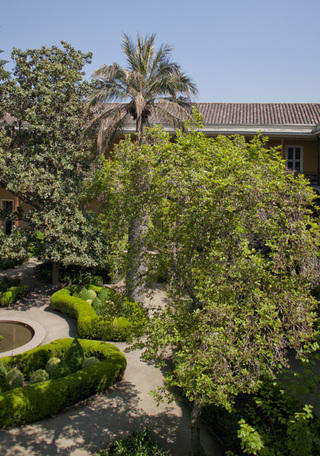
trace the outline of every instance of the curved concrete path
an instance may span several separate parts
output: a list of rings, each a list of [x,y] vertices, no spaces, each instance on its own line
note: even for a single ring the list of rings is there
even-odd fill
[[[173,456],[187,456],[190,452],[190,409],[183,403],[160,404],[158,408],[155,401],[148,393],[164,383],[161,371],[152,364],[141,360],[139,351],[125,353],[128,365],[123,380],[104,393],[92,397],[69,408],[57,415],[32,424],[6,430],[0,431],[0,456],[48,456],[52,455],[67,456],[89,456],[109,447],[114,440],[127,435],[133,430],[149,427],[163,448],[169,450]],[[36,263],[33,259],[26,264],[9,271],[0,271],[0,275],[20,276],[32,289],[31,293],[11,309],[0,308],[0,316],[22,315],[40,323],[47,330],[43,344],[58,338],[77,336],[76,324],[74,320],[52,310],[49,305],[53,288],[32,278],[32,270]],[[203,428],[202,433],[202,444],[207,456],[221,456],[223,452],[220,444]],[[158,289],[153,298],[161,302],[164,298],[164,293]],[[122,352],[126,349],[126,343],[116,343]]]

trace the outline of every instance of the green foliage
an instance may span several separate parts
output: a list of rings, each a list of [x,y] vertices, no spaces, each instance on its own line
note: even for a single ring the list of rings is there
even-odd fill
[[[142,334],[147,322],[145,313],[139,304],[121,297],[113,291],[105,291],[102,296],[109,297],[114,296],[117,303],[111,300],[112,311],[109,312],[107,316],[98,316],[92,305],[78,297],[79,289],[74,286],[70,286],[58,291],[51,296],[51,305],[53,309],[58,310],[71,316],[77,319],[77,326],[80,337],[92,339],[120,341],[130,340],[133,337]],[[89,288],[94,290],[97,294],[101,303],[100,294],[105,288],[97,287],[90,285]],[[76,296],[71,295],[75,292]]]
[[[86,358],[84,360],[82,365],[82,369],[85,369],[99,363],[100,361],[99,359],[93,356],[92,357]]]
[[[197,95],[198,91],[196,86],[186,74],[182,72],[179,65],[171,59],[172,47],[167,44],[161,45],[157,50],[155,44],[155,34],[143,38],[137,34],[137,43],[133,42],[127,35],[123,34],[123,41],[122,48],[127,58],[127,68],[123,68],[116,63],[109,65],[104,65],[94,72],[92,89],[87,99],[88,109],[94,107],[95,117],[92,124],[99,127],[98,142],[98,148],[103,151],[105,140],[110,144],[117,130],[121,129],[129,112],[135,120],[139,143],[142,139],[145,128],[152,113],[174,126],[182,125],[181,117],[189,114],[188,108],[192,96]],[[105,109],[103,104],[117,102],[112,109]]]
[[[145,429],[141,431],[135,431],[127,437],[123,439],[116,441],[110,450],[103,451],[99,456],[169,456],[169,452],[162,450],[158,445],[156,441],[152,438],[151,433],[149,429]]]
[[[29,258],[29,241],[30,237],[27,231],[13,226],[12,231],[9,235],[5,234],[3,230],[0,230],[0,269],[9,269],[21,264]],[[0,219],[4,219],[4,213],[3,215],[0,209]]]
[[[3,392],[7,391],[9,388],[9,386],[6,378],[8,371],[7,367],[4,364],[0,358],[0,394]]]
[[[81,369],[83,363],[84,357],[84,352],[82,347],[77,338],[75,338],[65,354],[61,360],[62,365],[64,362],[69,368],[72,373],[74,373]]]
[[[1,279],[0,284],[0,306],[9,306],[22,297],[27,293],[28,287],[27,285],[21,285],[21,282],[19,278],[11,279],[6,276]]]
[[[91,62],[91,53],[85,54],[72,48],[70,44],[62,42],[60,47],[23,50],[13,49],[12,56],[15,66],[12,77],[2,85],[3,93],[2,101],[4,109],[12,116],[1,125],[0,148],[1,185],[18,197],[23,202],[32,205],[29,211],[23,211],[22,206],[13,216],[28,223],[28,231],[36,234],[28,239],[33,245],[33,253],[41,259],[50,258],[54,263],[75,264],[86,266],[95,266],[101,262],[104,255],[104,239],[92,223],[92,215],[84,211],[82,200],[84,195],[83,183],[90,175],[93,158],[91,144],[83,139],[83,131],[90,117],[84,113],[84,101],[89,89],[89,84],[83,80],[83,66]],[[3,251],[12,239],[10,235],[0,243],[0,257],[7,257]],[[39,236],[40,231],[44,232],[44,236]],[[18,238],[14,243],[18,247]]]
[[[51,357],[46,364],[45,369],[48,374],[51,379],[54,371],[55,367],[61,363],[61,359],[56,357]]]
[[[8,384],[10,389],[12,389],[20,387],[23,385],[24,377],[22,373],[19,369],[15,368],[14,368],[10,370],[9,371],[6,376],[6,380]]]
[[[0,377],[5,377],[7,373],[7,369],[5,365],[4,364],[0,358]]]
[[[89,299],[92,299],[91,293],[85,288],[84,287],[78,296],[79,298],[84,300],[85,301]]]
[[[213,431],[219,435],[223,441],[228,454],[235,455],[250,454],[264,456],[280,455],[285,456],[315,456],[319,454],[320,448],[319,434],[320,430],[320,419],[312,415],[312,407],[306,405],[302,407],[289,391],[282,389],[275,382],[265,379],[262,383],[261,388],[256,395],[239,395],[235,400],[235,404],[230,412],[212,405],[205,410],[204,418],[207,423],[212,426]]]
[[[49,374],[43,369],[38,369],[31,375],[29,380],[29,384],[33,384],[41,382],[43,382],[49,379]]]
[[[58,379],[49,380],[8,391],[0,394],[0,429],[32,422],[59,412],[65,408],[92,395],[105,390],[121,377],[126,367],[126,358],[113,344],[82,340],[80,342],[87,357],[95,356],[100,359],[100,363]],[[23,374],[28,378],[36,369],[44,369],[49,359],[56,355],[62,358],[72,343],[72,339],[62,339],[54,341],[47,345],[38,347],[22,354],[3,358],[4,364],[9,367],[18,365]]]
[[[310,292],[320,282],[319,251],[320,231],[318,221],[311,217],[316,194],[301,174],[295,178],[287,172],[278,150],[267,148],[267,139],[258,137],[246,142],[243,136],[208,138],[201,133],[195,117],[195,126],[188,132],[177,131],[175,140],[160,129],[148,130],[146,141],[139,145],[127,138],[115,148],[113,160],[105,163],[105,169],[92,184],[92,192],[96,191],[105,202],[105,213],[99,217],[112,244],[114,261],[112,269],[127,272],[131,262],[128,229],[139,214],[148,214],[148,224],[140,240],[141,253],[140,264],[147,264],[150,278],[163,271],[167,272],[169,301],[163,308],[153,310],[146,336],[138,346],[144,349],[144,356],[166,365],[168,349],[172,353],[171,370],[166,371],[166,390],[158,392],[158,399],[172,387],[179,387],[185,396],[198,407],[198,417],[203,406],[214,403],[229,409],[239,393],[253,393],[258,390],[261,377],[274,375],[287,360],[289,347],[295,348],[299,356],[317,348],[316,310],[317,304]]]
[[[238,432],[238,436],[241,441],[241,447],[244,452],[245,453],[253,455],[257,455],[260,454],[260,450],[264,448],[264,445],[259,433],[242,419],[239,422],[240,428]]]
[[[50,379],[56,379],[66,377],[66,376],[71,374],[72,372],[71,367],[70,369],[69,365],[62,361],[61,362],[52,367],[51,372]]]

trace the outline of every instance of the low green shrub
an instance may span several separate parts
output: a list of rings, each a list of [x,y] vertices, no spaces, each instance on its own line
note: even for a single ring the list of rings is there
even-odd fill
[[[6,367],[0,358],[0,377],[1,377],[5,378],[7,374],[8,371]]]
[[[54,367],[51,372],[50,379],[57,379],[65,377],[73,373],[71,369],[66,363],[61,361],[61,362]]]
[[[24,377],[22,373],[19,369],[15,368],[13,368],[8,372],[6,376],[6,380],[10,389],[19,388],[17,387],[22,387],[24,379]]]
[[[133,337],[142,334],[147,321],[145,313],[139,304],[126,298],[123,298],[113,290],[109,288],[90,285],[86,291],[94,290],[97,296],[92,302],[92,305],[79,297],[83,291],[79,292],[79,288],[75,286],[66,287],[53,294],[51,298],[51,305],[54,310],[58,310],[69,315],[77,320],[77,326],[80,337],[90,339],[117,341],[125,341],[129,340]],[[102,299],[109,299],[104,306]],[[96,305],[98,298],[101,304]],[[102,315],[98,315],[100,308]]]
[[[42,382],[13,389],[0,394],[0,428],[6,428],[32,422],[59,412],[65,408],[98,392],[105,390],[121,377],[126,367],[126,357],[113,345],[105,342],[82,340],[79,341],[86,357],[96,356],[101,362],[61,378],[49,380]],[[20,370],[27,380],[31,377],[32,373],[39,369],[44,369],[50,358],[57,357],[62,359],[72,343],[73,339],[60,339],[18,355],[2,358],[4,365],[11,369],[18,366]]]
[[[22,285],[19,278],[15,278],[11,279],[6,276],[0,281],[0,306],[9,306],[13,304],[17,300],[24,296],[27,293],[28,287],[27,285]]]
[[[49,379],[49,374],[43,369],[38,369],[31,375],[29,380],[29,384],[33,384],[45,381]]]
[[[46,364],[45,369],[51,379],[53,373],[56,366],[61,363],[61,360],[59,358],[55,357],[51,358],[50,358]]]
[[[164,450],[159,447],[156,441],[152,438],[151,433],[149,429],[145,429],[141,431],[136,431],[132,432],[129,436],[123,439],[117,440],[110,449],[102,452],[97,456],[170,456],[169,452]]]
[[[100,363],[100,360],[97,358],[93,356],[92,357],[86,358],[84,359],[82,367],[84,369],[92,366],[93,365]]]

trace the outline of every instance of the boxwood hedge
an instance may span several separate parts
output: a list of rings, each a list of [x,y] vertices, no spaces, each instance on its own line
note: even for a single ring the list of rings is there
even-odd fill
[[[35,421],[57,413],[69,406],[109,387],[116,381],[121,378],[126,367],[126,358],[114,345],[104,342],[79,340],[86,357],[96,356],[101,362],[61,378],[50,380],[13,389],[0,394],[0,428],[7,428],[13,426],[17,426]],[[56,356],[62,357],[74,339],[58,339],[46,345],[38,347],[18,355],[2,358],[3,363],[9,368],[17,367],[28,380],[33,372],[39,369],[44,369],[49,359]]]
[[[78,297],[72,296],[73,286],[63,288],[52,295],[51,300],[51,305],[54,310],[58,310],[69,315],[77,320],[77,326],[80,337],[88,339],[93,339],[111,341],[125,341],[129,340],[133,337],[142,333],[146,323],[146,316],[140,305],[136,302],[127,300],[127,304],[132,308],[132,318],[122,317],[113,318],[102,316],[98,316],[91,304]],[[95,291],[101,291],[102,287],[98,287],[91,285],[89,288]]]

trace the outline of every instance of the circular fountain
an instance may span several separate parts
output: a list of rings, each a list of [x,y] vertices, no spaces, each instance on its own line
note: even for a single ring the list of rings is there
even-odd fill
[[[9,356],[22,353],[36,347],[41,344],[45,336],[45,330],[39,323],[23,317],[1,317],[0,322],[0,335],[4,337],[0,342],[0,357]]]

